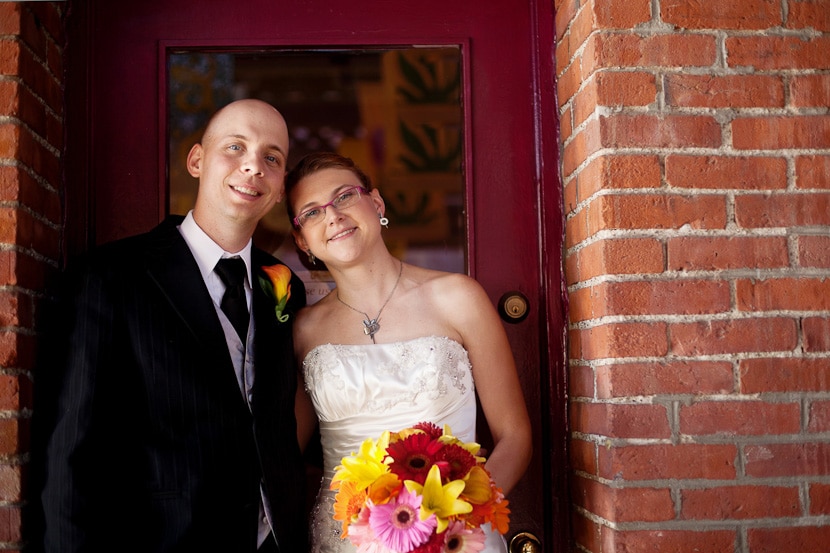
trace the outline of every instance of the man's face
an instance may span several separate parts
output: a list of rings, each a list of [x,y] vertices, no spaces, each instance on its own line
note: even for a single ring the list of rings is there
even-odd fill
[[[283,197],[289,139],[285,122],[281,115],[269,105],[255,100],[244,100],[229,105],[219,112],[209,125],[202,142],[192,148],[187,160],[188,172],[200,180],[194,215],[198,223],[207,230],[215,225],[230,224],[252,229],[261,218]]]

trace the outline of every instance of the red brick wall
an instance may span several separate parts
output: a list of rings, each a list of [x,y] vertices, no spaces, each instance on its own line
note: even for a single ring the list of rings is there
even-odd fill
[[[592,552],[662,551],[706,553],[819,552],[830,542],[830,260],[830,0],[555,0],[563,182],[566,211],[566,271],[569,293],[572,492],[577,549]]]
[[[29,459],[29,421],[31,416],[35,334],[34,316],[47,277],[59,264],[62,226],[60,191],[60,153],[63,137],[63,24],[61,20],[62,3],[30,2],[0,2],[0,551],[19,551],[21,544],[21,509],[25,494],[25,473]]]

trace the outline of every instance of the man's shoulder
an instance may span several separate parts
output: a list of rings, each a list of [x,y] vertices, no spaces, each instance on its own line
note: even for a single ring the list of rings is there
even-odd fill
[[[154,254],[167,248],[180,236],[177,227],[182,218],[177,216],[170,216],[155,227],[147,231],[107,242],[97,246],[71,260],[68,267],[69,270],[91,271],[126,268],[145,263],[146,259]]]

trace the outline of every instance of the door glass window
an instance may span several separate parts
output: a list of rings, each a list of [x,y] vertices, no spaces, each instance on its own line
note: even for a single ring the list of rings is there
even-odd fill
[[[225,104],[240,98],[258,98],[273,104],[286,118],[290,135],[289,168],[305,153],[322,150],[337,152],[352,158],[368,174],[386,202],[389,227],[382,232],[392,253],[413,264],[455,272],[466,272],[466,226],[463,163],[463,120],[461,100],[461,54],[456,46],[367,50],[308,50],[212,52],[185,50],[168,53],[168,137],[169,213],[185,214],[194,204],[197,183],[184,168],[188,150],[199,138],[210,115]],[[254,241],[289,265],[306,281],[310,304],[323,296],[333,285],[324,267],[309,264],[304,254],[295,248],[284,206],[280,204],[262,221]]]

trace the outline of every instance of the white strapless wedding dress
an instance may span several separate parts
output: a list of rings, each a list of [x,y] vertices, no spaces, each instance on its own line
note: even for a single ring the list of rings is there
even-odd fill
[[[310,351],[303,362],[304,383],[319,417],[324,467],[321,489],[312,513],[311,528],[312,552],[317,553],[354,553],[355,548],[348,539],[340,539],[341,523],[332,518],[335,491],[329,490],[332,475],[343,457],[358,450],[365,438],[377,439],[385,430],[397,431],[424,421],[433,422],[439,426],[450,425],[453,435],[466,442],[475,441],[476,403],[474,384],[467,352],[459,342],[443,337],[424,337],[407,341],[387,344],[347,345],[321,345]],[[506,544],[501,535],[488,529],[485,553],[507,552]]]

